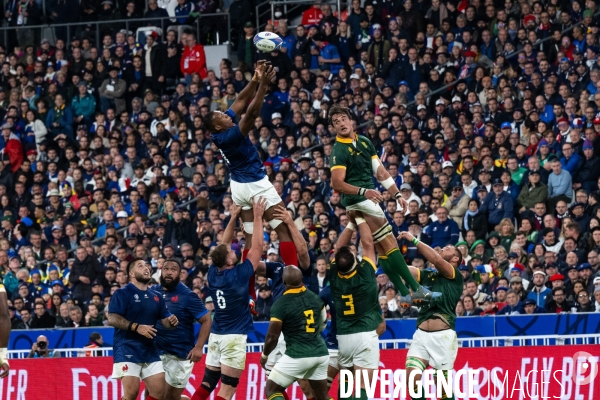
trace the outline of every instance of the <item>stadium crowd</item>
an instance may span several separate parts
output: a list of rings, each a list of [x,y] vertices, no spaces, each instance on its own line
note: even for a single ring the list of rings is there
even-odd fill
[[[338,19],[328,4],[312,4],[293,33],[279,8],[278,19],[264,29],[277,32],[285,43],[280,51],[258,54],[251,41],[257,29],[246,17],[246,0],[237,0],[226,6],[234,25],[243,27],[237,42],[237,65],[223,58],[219,71],[207,70],[204,48],[190,30],[149,31],[144,44],[137,43],[134,33],[115,27],[103,32],[101,44],[84,32],[67,40],[59,30],[54,42],[18,31],[0,50],[0,116],[2,120],[0,143],[0,275],[9,295],[13,329],[92,326],[105,326],[107,305],[114,291],[128,282],[124,269],[134,256],[150,259],[157,282],[164,258],[177,257],[183,262],[182,280],[212,307],[205,284],[210,249],[220,243],[232,203],[227,165],[203,124],[203,117],[211,110],[227,110],[250,79],[255,61],[267,58],[278,71],[250,137],[263,158],[266,171],[308,245],[313,264],[305,279],[306,286],[317,293],[328,285],[328,264],[337,238],[349,222],[339,195],[331,190],[330,154],[335,140],[325,117],[332,103],[350,107],[356,118],[356,131],[370,139],[409,206],[406,211],[376,182],[386,201],[381,205],[396,235],[406,230],[434,248],[454,244],[465,257],[460,269],[467,284],[456,314],[467,316],[600,311],[600,91],[600,17],[596,1],[551,2],[438,1],[353,1]],[[415,318],[415,308],[402,307],[392,283],[379,269],[380,305],[387,318]],[[8,2],[5,18],[10,26],[26,25],[36,2]],[[255,320],[268,320],[272,297],[268,280],[258,277]],[[179,0],[177,25],[189,24],[210,1],[195,3]],[[265,223],[264,260],[279,260],[278,235]],[[409,265],[427,268],[412,242],[398,242]],[[102,19],[115,7],[105,0],[98,15],[85,11],[90,2],[82,2],[83,13]],[[149,0],[147,16],[167,16],[154,0]],[[240,227],[232,247],[240,254],[245,242]],[[127,11],[145,6],[133,1],[124,5]]]

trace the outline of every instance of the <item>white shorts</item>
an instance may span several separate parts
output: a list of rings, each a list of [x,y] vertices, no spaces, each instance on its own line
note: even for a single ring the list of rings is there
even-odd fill
[[[336,349],[328,349],[329,355],[329,366],[339,370],[340,368],[338,362],[338,350]]]
[[[123,377],[130,376],[136,377],[142,379],[142,380],[146,378],[157,374],[164,373],[163,364],[159,360],[158,362],[146,363],[141,363],[123,362],[115,363],[113,366],[112,378],[117,379],[122,379]]]
[[[269,355],[267,359],[266,365],[267,375],[268,376],[270,372],[278,361],[284,356],[286,349],[286,343],[284,338],[283,333],[281,333],[277,344],[275,348]]]
[[[268,177],[265,177],[259,181],[247,183],[241,183],[231,180],[230,183],[232,198],[233,202],[245,210],[250,210],[253,206],[252,198],[261,197],[267,201],[267,209],[282,202],[282,200],[269,180]]]
[[[189,360],[180,358],[170,354],[161,354],[161,359],[163,364],[163,368],[165,372],[165,380],[168,385],[177,388],[185,388],[189,379],[194,366],[194,363]]]
[[[413,334],[413,339],[406,357],[416,357],[428,361],[429,365],[434,369],[447,370],[453,369],[458,349],[458,344],[456,332],[450,328],[442,331],[432,332],[428,332],[418,329]]]
[[[347,368],[354,366],[367,369],[378,369],[380,356],[379,353],[379,338],[375,330],[373,331],[342,335],[337,334],[338,344],[338,363],[340,367]]]
[[[329,356],[309,357],[295,359],[284,354],[274,367],[269,376],[269,379],[282,387],[286,388],[299,379],[305,379],[318,381],[327,379],[328,360]]]
[[[359,203],[353,205],[349,205],[346,209],[348,211],[352,210],[361,212],[368,215],[383,218],[385,218],[382,208],[377,204],[370,200],[366,200]]]
[[[206,356],[206,364],[215,367],[220,368],[221,364],[244,371],[246,359],[246,349],[247,335],[243,334],[232,334],[222,335],[211,333],[208,342],[208,352]]]

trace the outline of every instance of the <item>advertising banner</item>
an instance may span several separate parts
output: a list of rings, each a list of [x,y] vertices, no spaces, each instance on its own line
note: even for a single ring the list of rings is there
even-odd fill
[[[572,346],[468,348],[459,349],[454,372],[462,376],[454,387],[467,395],[455,392],[457,399],[487,399],[502,400],[506,399],[525,400],[531,399],[594,400],[600,399],[600,382],[598,376],[598,363],[600,355],[600,346],[576,345]],[[80,358],[11,360],[10,376],[0,381],[0,399],[5,400],[120,400],[123,393],[119,382],[111,378],[112,359],[108,357],[84,357]],[[393,392],[401,381],[407,350],[382,350],[381,355],[380,370],[377,375],[372,399],[409,399],[399,388],[395,397]],[[246,368],[240,380],[235,398],[239,400],[262,400],[266,398],[264,390],[267,377],[259,364],[260,353],[248,353]],[[190,396],[201,382],[205,363],[201,361],[195,367],[184,394]],[[289,400],[304,400],[304,395],[296,384],[288,389]],[[468,381],[467,376],[471,376],[473,396],[468,396]],[[330,392],[333,398],[338,399],[337,382]],[[381,378],[389,383],[381,384]],[[436,396],[426,396],[428,400]],[[141,390],[140,399],[144,398]]]

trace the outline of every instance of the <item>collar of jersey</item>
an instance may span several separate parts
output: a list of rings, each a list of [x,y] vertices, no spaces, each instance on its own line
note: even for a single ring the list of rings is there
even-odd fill
[[[350,138],[342,138],[338,136],[336,136],[336,141],[347,144],[352,144],[354,139]]]
[[[292,294],[298,294],[302,292],[306,291],[306,288],[307,287],[303,286],[299,288],[289,289],[283,293],[285,294],[283,295]]]

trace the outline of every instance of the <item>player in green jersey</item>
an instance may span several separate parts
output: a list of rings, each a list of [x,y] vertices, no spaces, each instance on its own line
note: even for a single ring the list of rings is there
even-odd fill
[[[7,300],[7,294],[4,285],[0,282],[0,379],[8,376],[10,367],[9,364],[7,351],[11,328],[11,324]]]
[[[337,360],[340,369],[366,370],[370,378],[379,366],[379,332],[384,330],[381,325],[385,326],[378,300],[378,288],[375,275],[376,267],[374,260],[376,256],[371,232],[365,220],[360,212],[352,211],[348,215],[352,222],[348,224],[340,236],[336,245],[335,259],[330,266],[330,286],[336,313],[336,321],[338,345],[338,353]],[[363,250],[362,260],[358,260],[352,252],[348,244],[354,232],[358,228],[360,234]],[[363,383],[360,393],[355,393],[355,399],[367,399]]]
[[[294,266],[286,266],[283,272],[283,280],[285,287],[285,292],[272,306],[270,312],[270,324],[265,340],[264,349],[261,359],[261,366],[266,369],[267,360],[269,355],[276,347],[282,332],[286,343],[285,355],[278,360],[270,372],[266,386],[266,392],[267,400],[284,400],[284,390],[298,379],[307,379],[311,387],[315,400],[325,400],[329,399],[327,392],[327,374],[329,354],[321,333],[326,325],[327,321],[327,314],[322,300],[315,294],[304,287],[302,283],[302,271]]]
[[[435,291],[443,292],[444,296],[424,304],[420,309],[417,320],[417,330],[413,337],[413,341],[408,352],[406,362],[406,375],[408,379],[412,370],[417,369],[421,372],[429,366],[436,370],[436,374],[442,374],[447,377],[449,371],[453,369],[458,349],[457,336],[455,330],[456,313],[455,309],[463,290],[463,278],[458,268],[463,260],[460,251],[453,246],[447,246],[437,251],[417,239],[409,232],[402,232],[397,239],[405,239],[413,243],[424,257],[434,266],[435,270],[428,269],[420,270],[410,266],[411,272],[417,281]],[[420,372],[415,378],[415,382],[422,380]],[[452,395],[441,399],[453,399]],[[414,396],[412,400],[420,400]]]
[[[332,175],[331,180],[333,189],[342,193],[342,204],[348,210],[361,211],[372,233],[373,239],[380,257],[379,261],[386,274],[403,297],[405,303],[410,303],[411,297],[405,282],[412,291],[412,301],[427,301],[440,297],[442,293],[434,293],[424,288],[413,278],[399,249],[391,227],[386,218],[379,204],[383,199],[382,195],[374,189],[373,176],[397,199],[402,210],[407,210],[408,205],[401,195],[395,183],[381,162],[373,145],[368,138],[354,133],[352,127],[352,116],[348,108],[335,105],[329,111],[329,123],[337,135],[330,159],[331,171]]]

